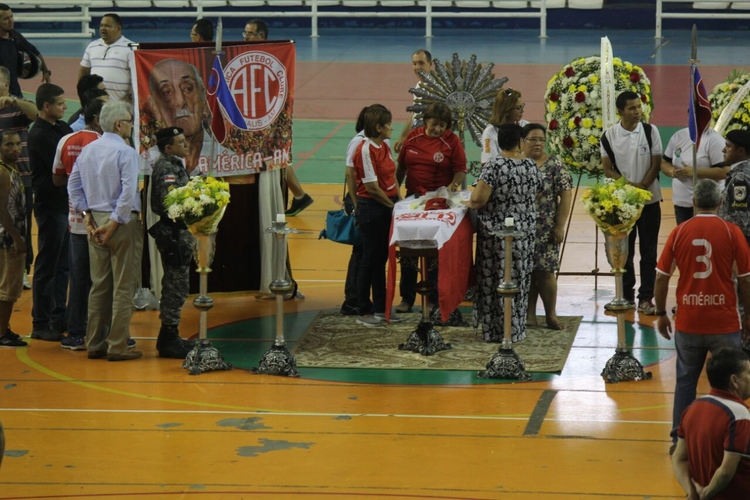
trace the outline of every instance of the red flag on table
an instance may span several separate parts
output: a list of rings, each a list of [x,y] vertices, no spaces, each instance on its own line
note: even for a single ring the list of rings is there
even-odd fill
[[[689,111],[689,133],[691,140],[695,145],[696,150],[698,149],[703,132],[707,129],[710,123],[712,115],[711,107],[707,97],[707,93],[701,76],[695,63],[691,64],[691,85],[692,83]]]
[[[219,56],[217,54],[208,80],[207,91],[207,100],[212,113],[211,129],[214,136],[219,143],[225,142],[227,132],[226,127],[225,118],[233,125],[238,128],[244,130],[248,130],[245,121],[227,84]]]

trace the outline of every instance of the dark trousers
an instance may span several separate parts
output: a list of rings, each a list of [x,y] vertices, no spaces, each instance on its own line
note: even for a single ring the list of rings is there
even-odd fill
[[[400,294],[403,302],[413,306],[416,300],[416,286],[419,276],[420,258],[408,258],[401,258],[401,276],[399,285],[400,287]],[[428,258],[427,263],[428,273],[427,280],[433,284],[433,289],[428,295],[428,299],[431,305],[436,305],[438,298],[437,290],[438,272],[437,260],[432,258]]]
[[[71,336],[85,337],[88,311],[88,300],[91,284],[88,241],[87,235],[71,233],[69,246],[70,288],[68,300],[68,331]]]
[[[35,263],[33,281],[33,305],[32,310],[33,328],[37,330],[45,330],[54,326],[58,329],[66,325],[66,304],[69,272],[68,263],[69,239],[67,211],[55,211],[36,203],[34,210],[38,231],[38,252]]]
[[[629,249],[627,261],[625,268],[626,272],[623,278],[623,284],[625,299],[634,301],[634,289],[636,281],[634,266],[635,241],[637,236],[639,245],[640,259],[640,278],[641,282],[638,292],[638,300],[648,300],[653,298],[656,273],[655,267],[657,262],[657,248],[661,217],[660,201],[644,206],[641,216],[629,236]]]
[[[693,216],[693,207],[683,207],[675,205],[674,208],[675,213],[676,221],[678,225],[692,218]]]
[[[388,259],[390,229],[392,220],[392,207],[387,207],[369,198],[359,198],[356,211],[357,222],[361,232],[363,243],[363,251],[357,278],[357,299],[361,314],[369,314],[368,307],[370,296],[372,290],[372,302],[375,313],[385,313],[386,279],[385,265]]]
[[[342,307],[351,308],[358,308],[357,287],[359,269],[363,253],[363,248],[362,244],[352,246],[352,252],[349,260],[345,284],[345,300]],[[368,311],[371,309],[371,304],[369,304]]]
[[[33,187],[29,185],[30,186],[24,186],[25,190],[26,212],[26,232],[25,236],[26,250],[26,254],[25,269],[27,273],[29,272],[34,260],[34,255],[32,243],[32,224],[33,202],[34,198],[33,193]]]

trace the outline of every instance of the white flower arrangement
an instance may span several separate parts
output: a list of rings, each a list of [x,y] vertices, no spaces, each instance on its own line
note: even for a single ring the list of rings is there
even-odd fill
[[[731,73],[725,82],[720,83],[714,87],[708,97],[712,110],[712,125],[715,124],[724,109],[730,102],[739,89],[743,87],[750,79],[750,73],[742,70],[736,70]],[[743,101],[727,124],[726,128],[720,132],[723,134],[732,130],[750,130],[750,95],[743,100]]]
[[[170,219],[184,222],[193,233],[210,234],[216,231],[230,197],[228,183],[211,177],[194,176],[185,186],[170,190],[165,199],[165,205],[167,209],[167,214]]]
[[[547,128],[547,144],[550,154],[558,157],[573,173],[588,172],[597,177],[602,175],[599,141],[603,132],[602,103],[600,89],[600,56],[574,59],[549,80],[545,95]],[[647,122],[653,109],[650,82],[642,68],[614,57],[615,95],[627,90],[632,91],[639,95],[643,104],[644,118]]]
[[[617,180],[607,178],[586,191],[582,197],[582,201],[586,210],[600,229],[613,235],[630,231],[635,223],[639,218],[645,202],[650,200],[652,196],[651,192],[630,185],[625,178],[621,177]]]

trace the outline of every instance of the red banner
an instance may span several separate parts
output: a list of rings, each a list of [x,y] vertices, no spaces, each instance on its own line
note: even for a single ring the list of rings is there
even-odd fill
[[[227,46],[217,65],[214,49],[193,47],[135,51],[134,99],[138,133],[135,139],[143,172],[149,175],[153,161],[159,156],[155,138],[159,129],[171,126],[181,127],[191,147],[186,162],[189,173],[198,167],[201,172],[217,176],[245,175],[285,168],[291,161],[295,58],[295,48],[292,42]],[[224,69],[212,73],[214,67]],[[212,109],[221,116],[212,116]]]

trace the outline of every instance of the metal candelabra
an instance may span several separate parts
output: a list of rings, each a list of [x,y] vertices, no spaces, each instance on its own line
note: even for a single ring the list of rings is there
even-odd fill
[[[232,364],[225,362],[221,354],[207,339],[208,312],[214,305],[214,301],[207,293],[207,276],[211,270],[210,266],[214,258],[217,233],[203,234],[195,231],[191,231],[196,244],[194,248],[194,259],[198,267],[196,271],[200,274],[199,287],[199,295],[194,299],[193,304],[199,311],[199,339],[195,346],[188,354],[181,367],[188,369],[190,375],[196,375],[207,371],[222,370],[232,370]]]
[[[625,314],[635,306],[624,298],[623,277],[629,249],[628,232],[622,232],[614,235],[604,231],[606,252],[608,261],[612,268],[612,272],[615,276],[616,290],[616,298],[607,305],[606,309],[616,314],[617,318],[618,341],[614,356],[608,360],[601,374],[608,383],[633,380],[647,380],[652,378],[651,372],[644,372],[643,367],[639,361],[632,356],[631,349],[626,343],[625,328]]]
[[[523,237],[523,232],[516,231],[513,219],[507,218],[505,222],[505,229],[491,234],[505,238],[505,261],[503,282],[498,286],[497,291],[504,296],[504,334],[502,343],[497,353],[493,355],[486,365],[486,370],[478,372],[477,377],[484,379],[516,379],[522,381],[531,380],[531,376],[525,370],[525,364],[521,357],[514,350],[511,339],[512,325],[512,297],[520,292],[519,286],[512,281],[512,247],[514,238]]]
[[[270,291],[275,294],[276,335],[274,343],[261,359],[259,367],[251,369],[253,373],[295,377],[299,376],[295,358],[288,348],[284,336],[284,294],[292,291],[293,287],[291,280],[287,279],[286,266],[286,236],[291,233],[301,233],[296,228],[287,228],[284,214],[278,214],[276,220],[271,227],[265,229],[265,233],[271,233],[275,235],[274,242],[274,260],[275,278],[269,286]]]
[[[445,343],[441,335],[434,327],[430,317],[427,302],[427,296],[434,289],[434,285],[428,280],[428,267],[427,260],[428,256],[425,252],[433,253],[437,256],[437,249],[421,250],[413,250],[402,248],[401,253],[402,257],[410,253],[417,252],[420,262],[421,275],[422,279],[416,286],[416,290],[421,296],[422,317],[416,329],[411,332],[408,337],[406,342],[398,346],[398,350],[406,350],[414,352],[418,352],[423,355],[428,356],[440,351],[451,349],[452,347],[450,343]]]

